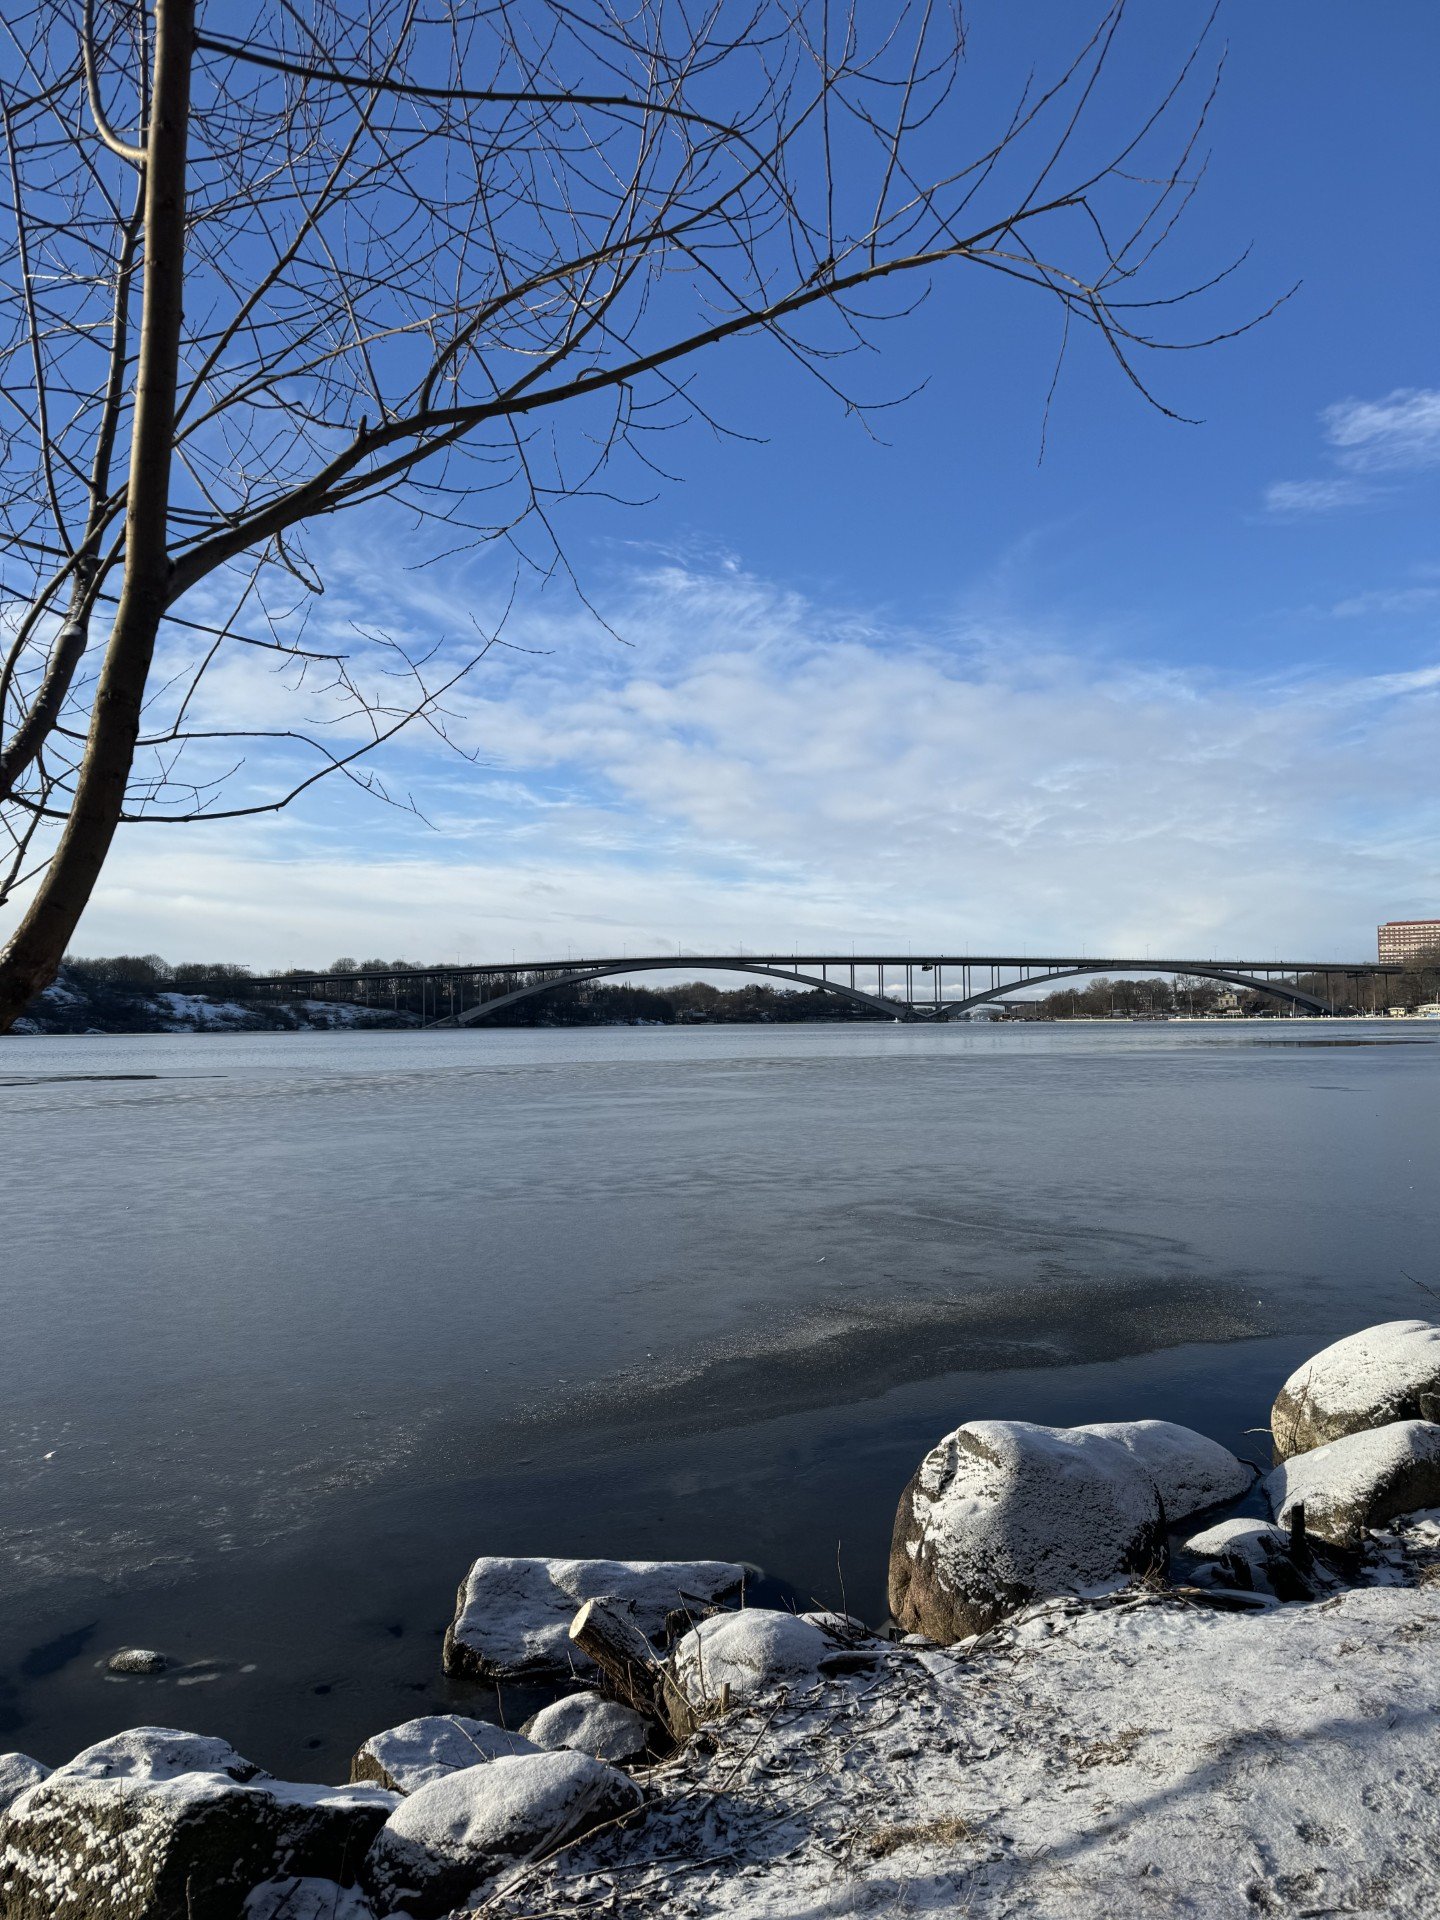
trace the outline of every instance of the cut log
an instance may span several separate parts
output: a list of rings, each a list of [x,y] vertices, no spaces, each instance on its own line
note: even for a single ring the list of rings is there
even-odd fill
[[[590,1599],[577,1612],[569,1630],[570,1640],[598,1666],[602,1691],[651,1719],[661,1712],[664,1690],[664,1672],[644,1634],[626,1614],[598,1599]]]

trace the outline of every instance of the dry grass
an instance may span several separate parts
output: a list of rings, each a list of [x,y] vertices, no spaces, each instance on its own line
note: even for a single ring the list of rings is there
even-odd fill
[[[886,1858],[905,1847],[917,1845],[951,1845],[977,1838],[977,1829],[962,1816],[949,1816],[926,1822],[890,1825],[874,1829],[860,1840],[862,1849],[871,1859]]]
[[[1142,1728],[1126,1728],[1108,1739],[1071,1744],[1068,1757],[1078,1769],[1087,1770],[1101,1766],[1123,1765],[1131,1759],[1146,1730]]]

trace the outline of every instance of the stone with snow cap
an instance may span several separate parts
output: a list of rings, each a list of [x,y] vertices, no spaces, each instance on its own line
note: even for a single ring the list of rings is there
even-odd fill
[[[1161,1498],[1151,1475],[1126,1448],[1100,1434],[1013,1421],[970,1421],[945,1437],[926,1457],[899,1502],[890,1559],[890,1605],[900,1627],[945,1644],[985,1630],[1032,1600],[1104,1587],[1166,1566],[1166,1543]]]
[[[535,1751],[531,1740],[489,1723],[456,1714],[416,1718],[368,1738],[356,1753],[350,1767],[351,1783],[371,1782],[406,1795],[446,1775],[493,1759]]]
[[[28,1755],[16,1751],[0,1755],[0,1814],[24,1792],[49,1776],[51,1770]]]
[[[137,1647],[127,1647],[118,1650],[108,1658],[107,1668],[110,1673],[125,1676],[141,1675],[150,1676],[164,1672],[169,1663],[165,1655],[157,1650]]]
[[[1371,1431],[1357,1432],[1292,1457],[1271,1471],[1264,1484],[1274,1518],[1285,1527],[1297,1502],[1304,1503],[1306,1531],[1337,1547],[1354,1550],[1362,1544],[1365,1533],[1396,1517],[1440,1504],[1440,1424],[1418,1420],[1402,1420]]]
[[[591,1665],[568,1638],[575,1611],[588,1599],[603,1599],[625,1610],[644,1634],[658,1646],[665,1641],[672,1616],[703,1612],[741,1590],[745,1569],[738,1564],[714,1561],[654,1562],[486,1556],[475,1561],[460,1588],[455,1617],[445,1637],[444,1662],[447,1673],[480,1680],[559,1677],[574,1671],[591,1672]]]
[[[435,1920],[466,1901],[509,1864],[548,1853],[600,1825],[637,1809],[644,1798],[635,1783],[620,1770],[579,1752],[559,1751],[503,1758],[447,1776],[404,1798],[375,1838],[361,1878],[378,1914],[401,1910],[415,1920]]]
[[[239,1920],[249,1894],[259,1883],[282,1874],[351,1882],[374,1836],[396,1803],[394,1795],[370,1788],[339,1789],[279,1781],[263,1775],[225,1743],[168,1729],[142,1728],[98,1744],[23,1793],[0,1819],[0,1912],[6,1920],[171,1920],[190,1913],[208,1920]]]
[[[592,1691],[574,1693],[546,1707],[523,1724],[522,1732],[535,1746],[547,1750],[571,1749],[607,1761],[621,1763],[643,1757],[654,1735],[653,1724],[635,1710]]]
[[[1241,1497],[1254,1482],[1257,1472],[1213,1439],[1181,1425],[1154,1419],[1090,1423],[1071,1431],[1100,1435],[1126,1448],[1153,1477],[1161,1496],[1167,1522],[1172,1525],[1202,1510]]]
[[[1377,1324],[1335,1342],[1298,1368],[1286,1381],[1274,1403],[1271,1418],[1272,1445],[1277,1463],[1345,1436],[1432,1414],[1431,1397],[1440,1402],[1440,1326],[1417,1318]]]
[[[677,1643],[670,1665],[677,1685],[696,1709],[716,1703],[725,1691],[734,1699],[779,1686],[813,1681],[840,1653],[835,1637],[817,1620],[780,1610],[748,1608],[736,1613],[719,1614],[701,1622]]]
[[[123,1731],[91,1745],[54,1771],[56,1780],[98,1780],[127,1779],[160,1781],[191,1773],[220,1773],[242,1783],[256,1777],[262,1770],[221,1739],[158,1726],[141,1726]]]

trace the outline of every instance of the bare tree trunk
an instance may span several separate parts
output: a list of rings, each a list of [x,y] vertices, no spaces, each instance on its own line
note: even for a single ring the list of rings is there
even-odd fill
[[[87,742],[66,827],[30,907],[0,959],[0,1032],[7,1031],[29,1000],[53,979],[107,855],[124,806],[155,640],[171,589],[167,526],[183,302],[187,143],[191,70],[195,48],[195,0],[156,0],[154,86],[146,146],[143,304],[127,502],[124,573],[119,602],[94,705]]]

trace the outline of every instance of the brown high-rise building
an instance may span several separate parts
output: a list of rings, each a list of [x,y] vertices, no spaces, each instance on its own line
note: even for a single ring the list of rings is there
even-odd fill
[[[1378,958],[1380,963],[1403,963],[1407,961],[1440,956],[1440,919],[1390,921],[1378,927]]]

